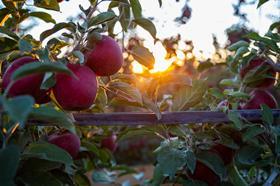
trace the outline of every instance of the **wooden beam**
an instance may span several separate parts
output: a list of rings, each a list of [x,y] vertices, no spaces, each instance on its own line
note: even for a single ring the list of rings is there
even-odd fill
[[[231,121],[228,118],[226,113],[221,112],[209,111],[186,111],[182,112],[166,112],[162,113],[162,118],[159,120],[157,119],[155,114],[151,113],[122,112],[118,113],[99,113],[93,114],[85,113],[73,114],[77,125],[84,126],[88,126],[93,125],[97,126],[104,125],[113,125],[111,126],[118,125],[128,126],[145,125],[155,125],[162,124],[169,125],[176,124],[199,123],[226,123]],[[230,112],[235,112],[239,114],[243,118],[249,121],[256,121],[261,120],[261,110],[235,110]],[[273,114],[274,118],[280,118],[280,109],[274,109]]]

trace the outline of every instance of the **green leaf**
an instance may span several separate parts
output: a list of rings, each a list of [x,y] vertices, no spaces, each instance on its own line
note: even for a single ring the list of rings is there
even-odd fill
[[[249,185],[240,174],[236,166],[235,165],[231,165],[229,168],[229,178],[230,182],[234,185],[243,186],[249,186]]]
[[[96,16],[92,17],[89,21],[89,26],[92,27],[90,26],[95,26],[109,21],[115,18],[116,16],[114,12],[110,11],[106,12],[103,12],[99,14]]]
[[[130,52],[135,60],[139,62],[141,64],[150,69],[152,69],[154,65],[155,61],[155,59],[152,53],[146,48],[142,46],[135,46],[135,48],[134,46]]]
[[[259,0],[257,7],[258,8],[264,4],[265,3],[269,1],[270,0]]]
[[[191,172],[193,175],[196,165],[196,157],[194,153],[193,152],[193,151],[188,150],[186,153],[186,163],[188,168]]]
[[[5,7],[9,9],[9,11],[16,11],[17,9],[16,4],[15,4],[12,2],[8,0],[3,0],[2,2],[5,6]]]
[[[162,116],[162,115],[158,106],[158,105],[145,95],[143,95],[143,105],[150,110],[156,114],[158,120],[160,120]]]
[[[192,87],[186,86],[181,86],[178,90],[174,95],[174,101],[172,106],[172,110],[175,111],[180,111],[189,109],[189,108],[194,106],[201,102],[202,99],[207,90],[207,86],[205,82],[203,81],[193,81],[193,85]]]
[[[46,74],[45,72],[44,78],[40,87],[40,89],[47,90],[54,86],[56,83],[56,81],[55,74],[51,72],[47,72]]]
[[[113,89],[116,94],[117,97],[124,99],[130,102],[134,102],[137,103],[141,105],[143,105],[143,101],[141,92],[135,87],[127,83],[121,82],[110,82],[108,87],[110,88],[108,89]]]
[[[32,63],[26,64],[21,67],[14,72],[12,76],[13,81],[14,80],[17,80],[28,75],[39,73],[53,72],[57,72],[64,73],[71,75],[74,73],[66,67],[68,66],[58,62],[54,63],[48,62],[43,63],[41,62],[35,62],[37,63]]]
[[[263,151],[261,147],[256,145],[246,145],[248,146],[243,146],[238,152],[236,158],[237,156],[237,159],[240,163],[248,165],[252,165],[256,160],[256,159],[260,157],[262,152]]]
[[[269,30],[265,35],[265,36],[270,38],[273,42],[278,43],[280,42],[280,34],[276,33],[272,32],[274,31]],[[280,29],[280,24],[279,27]]]
[[[137,18],[133,20],[136,24],[140,26],[144,29],[148,31],[155,40],[156,36],[157,33],[155,25],[148,19],[144,18]]]
[[[1,57],[0,55],[1,60],[6,60],[8,56],[12,56],[10,55],[17,53],[18,49],[18,42],[12,39],[5,37],[0,37],[0,53]]]
[[[124,165],[117,165],[113,167],[112,166],[112,170],[116,171],[120,171],[122,172],[118,175],[119,177],[122,176],[129,174],[133,174],[131,173],[135,174],[133,176],[136,180],[140,181],[143,177],[144,176],[142,172],[140,172],[140,173],[135,170],[134,168]]]
[[[95,105],[100,109],[103,111],[104,111],[104,109],[108,103],[108,98],[106,92],[106,90],[101,88],[99,88],[97,94],[95,101]]]
[[[3,147],[0,151],[0,181],[1,185],[10,186],[14,186],[14,178],[15,178],[19,163],[20,159],[20,150],[17,146],[11,145],[3,149]]]
[[[140,2],[137,0],[130,0],[130,3],[134,17],[135,18],[141,18],[142,16],[142,8]]]
[[[72,52],[73,55],[79,59],[79,63],[82,64],[84,63],[85,59],[84,54],[80,51],[76,50]]]
[[[91,186],[91,184],[89,179],[85,174],[79,173],[81,174],[76,174],[74,175],[74,179],[75,185],[82,186]]]
[[[56,24],[56,22],[52,17],[51,15],[45,12],[32,12],[28,14],[30,15],[29,16],[35,17],[40,19],[46,22],[47,23],[51,23]]]
[[[167,175],[171,178],[175,178],[174,177],[177,171],[183,168],[187,161],[187,150],[185,145],[181,141],[177,140],[165,140],[158,149],[155,150],[155,151],[157,155],[157,160],[159,168],[163,174],[163,175]]]
[[[200,62],[197,68],[198,72],[201,72],[210,68],[214,66],[214,64],[212,62],[208,61],[204,62]]]
[[[61,111],[59,111],[52,107],[48,106],[40,106],[42,107],[34,108],[30,113],[30,119],[37,121],[46,122],[51,122],[59,126],[63,127],[72,131],[75,131],[75,128],[73,122],[69,116],[65,113]]]
[[[233,51],[235,51],[241,47],[249,47],[249,43],[245,41],[241,40],[242,41],[239,41],[233,44],[228,47],[228,50]]]
[[[120,14],[119,20],[123,30],[126,32],[127,32],[128,28],[128,27],[130,24],[131,15],[129,14],[131,14],[130,11],[130,6],[127,6],[128,2],[127,0],[124,0],[125,3],[120,4],[118,7]]]
[[[273,124],[274,120],[273,114],[271,109],[266,105],[262,104],[261,106],[262,114],[262,119],[266,124],[271,125]]]
[[[0,11],[0,22],[2,22],[5,17],[10,13],[10,10],[7,8],[1,8]],[[3,27],[4,25],[4,21],[2,25]]]
[[[49,55],[50,53],[48,48],[46,47],[41,49],[40,49],[36,51],[37,56],[38,55],[41,62],[51,63],[52,61],[49,57]]]
[[[234,87],[238,86],[240,84],[237,79],[233,78],[235,79],[223,79],[218,83],[222,86],[225,86]]]
[[[100,148],[98,148],[95,144],[90,142],[87,140],[82,139],[82,142],[81,143],[83,148],[86,148],[86,150],[93,153],[99,158],[101,153],[100,152]]]
[[[221,179],[225,177],[226,173],[226,170],[223,162],[221,158],[215,153],[207,151],[198,152],[196,156],[198,160],[206,165],[218,175]]]
[[[230,90],[226,89],[223,93],[226,95],[231,96],[235,98],[243,98],[247,99],[251,97],[246,93],[243,92]]]
[[[253,137],[257,137],[256,136],[265,132],[265,128],[261,125],[254,125],[252,126],[248,126],[248,127],[243,135],[243,137],[244,141],[248,141],[255,138]]]
[[[22,160],[21,165],[21,171],[27,172],[38,171],[43,172],[47,172],[61,167],[62,164],[55,162],[41,159],[35,158],[29,158],[25,160]]]
[[[66,42],[56,38],[54,38],[50,39],[47,43],[46,48],[50,50],[53,53],[58,54],[60,53],[62,48],[66,46],[69,46],[69,43],[66,43]],[[67,33],[64,33],[64,37],[65,35]]]
[[[73,163],[72,158],[69,153],[64,150],[63,149],[58,147],[55,145],[48,143],[31,143],[25,150],[23,154],[25,158],[26,157],[32,157],[46,160],[56,162],[62,163],[66,165],[72,165]]]
[[[207,186],[209,185],[205,183],[205,182],[197,180],[180,180],[177,182],[184,185],[182,186]]]
[[[230,121],[232,121],[236,129],[237,128],[238,130],[242,129],[243,125],[243,123],[241,119],[240,118],[239,114],[235,112],[232,111],[228,113],[228,117]]]
[[[270,29],[271,31],[279,27],[280,27],[280,21],[276,22],[270,25],[269,31]]]
[[[262,37],[257,33],[256,32],[252,32],[248,34],[247,33],[246,37],[253,40],[260,41],[261,41]]]
[[[25,95],[23,96],[19,96],[12,98],[3,100],[3,105],[4,109],[9,115],[13,121],[18,122],[20,123],[21,127],[23,127],[25,122],[27,119],[32,109],[33,104],[35,103],[34,99],[30,96]]]
[[[26,184],[24,185],[37,186],[62,186],[66,185],[59,180],[52,174],[50,172],[46,172],[36,171],[34,170],[30,172],[24,172],[21,178],[20,179]]]
[[[275,151],[278,157],[279,157],[280,153],[280,135],[275,135]]]
[[[28,41],[24,39],[20,39],[18,43],[20,51],[23,52],[31,52],[33,48],[32,44],[28,42]]]
[[[4,27],[0,27],[0,33],[4,34],[15,40],[18,40],[20,38],[17,36],[18,35]]]
[[[259,35],[259,34],[255,32],[252,32],[246,35],[246,37],[248,37],[250,39],[261,42],[261,44],[266,45],[264,46],[276,52],[280,53],[280,50],[278,45],[277,42],[276,42],[273,40],[268,38],[267,36],[263,37]]]
[[[58,0],[34,0],[34,5],[40,8],[42,8],[50,10],[60,11],[59,5],[57,1]]]
[[[156,164],[156,167],[154,169],[152,181],[151,185],[153,186],[157,186],[162,185],[160,184],[164,181],[164,177],[165,178],[161,169],[158,164],[157,166]]]
[[[48,37],[53,34],[63,29],[66,29],[72,32],[74,32],[76,28],[74,24],[68,23],[59,23],[55,25],[54,26],[54,27],[41,33],[40,38],[40,40],[41,42]]]
[[[162,7],[162,0],[158,0],[159,6],[160,7]]]
[[[92,181],[96,183],[102,183],[104,184],[113,183],[115,179],[115,176],[108,174],[110,173],[103,170],[95,170],[94,172],[93,170],[92,177]]]
[[[118,135],[118,141],[128,140],[135,137],[140,136],[144,136],[153,135],[155,132],[151,127],[147,128],[143,127],[141,128],[130,128],[123,132]]]
[[[248,48],[243,46],[243,47],[238,48],[233,58],[234,61],[236,61],[240,59],[245,53],[249,52]]]

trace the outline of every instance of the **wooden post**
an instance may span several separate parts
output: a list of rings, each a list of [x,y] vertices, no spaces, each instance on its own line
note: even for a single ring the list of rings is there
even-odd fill
[[[73,114],[76,121],[75,124],[82,126],[97,126],[104,125],[113,126],[117,125],[126,126],[149,125],[154,125],[163,124],[168,125],[177,124],[200,123],[210,123],[215,124],[222,123],[226,123],[230,122],[230,121],[226,113],[222,112],[210,111],[186,111],[182,112],[162,112],[162,117],[159,121],[154,113],[142,113],[130,112],[108,113],[77,113]],[[256,121],[261,120],[262,115],[260,110],[233,110],[229,112],[235,112],[239,114],[243,118],[249,121]],[[273,109],[273,115],[275,119],[280,118],[280,109]],[[40,122],[31,121],[31,124],[44,125],[54,125],[51,123],[45,122],[40,121]]]

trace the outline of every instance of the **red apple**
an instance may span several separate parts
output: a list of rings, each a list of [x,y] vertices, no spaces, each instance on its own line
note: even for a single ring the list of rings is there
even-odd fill
[[[250,100],[243,105],[241,105],[241,108],[244,109],[259,109],[261,108],[261,104],[265,104],[272,109],[274,109],[278,107],[277,101],[276,100],[271,93],[265,90],[256,89],[250,93]]]
[[[226,165],[230,164],[233,160],[235,154],[235,150],[224,145],[220,144],[217,144],[211,147],[210,151],[216,153],[223,161],[225,165]]]
[[[191,178],[195,180],[199,180],[204,182],[208,184],[208,186],[217,186],[220,180],[218,176],[207,166],[199,161],[196,162],[196,167],[194,173],[190,175]]]
[[[80,138],[76,135],[70,132],[67,132],[63,133],[56,133],[49,136],[48,137],[48,142],[57,146],[65,150],[66,151],[74,158],[78,155],[80,147]]]
[[[97,82],[95,73],[91,69],[86,66],[83,66],[79,64],[68,64],[67,66],[76,76],[72,76],[67,74],[57,74],[56,79],[56,84],[53,89],[53,92],[56,100],[63,109],[68,110],[78,110],[76,111],[87,109],[93,104],[96,96],[97,88]]]
[[[113,152],[117,149],[117,145],[116,140],[117,142],[117,138],[116,134],[112,134],[112,135],[105,137],[107,138],[102,139],[101,143],[101,147],[104,148],[106,148]]]
[[[12,97],[22,95],[29,95],[33,97],[34,97],[35,101],[40,104],[46,103],[50,101],[50,99],[48,95],[48,90],[40,90],[40,87],[44,77],[44,74],[33,74],[22,78],[18,80],[13,84],[8,93],[8,96]],[[13,61],[11,65],[8,67],[3,76],[3,89],[6,89],[11,82],[11,78],[14,72],[22,66],[26,64],[32,63],[37,61],[37,59],[27,56],[16,59],[16,60]]]
[[[245,66],[240,70],[240,75],[241,79],[244,79],[248,73],[253,73],[249,75],[249,78],[257,77],[256,78],[263,76],[268,76],[270,77],[265,77],[256,81],[247,83],[247,86],[252,87],[264,88],[268,88],[274,85],[275,81],[276,72],[273,68],[265,59],[257,57],[252,60]],[[254,74],[253,72],[256,70],[256,71]]]
[[[118,44],[115,40],[108,36],[103,35],[101,40],[97,41],[96,42],[93,49],[87,52],[85,56],[86,56],[86,65],[92,69],[97,75],[102,76],[107,76],[112,75],[119,71],[122,66],[123,62],[123,59],[122,52]]]

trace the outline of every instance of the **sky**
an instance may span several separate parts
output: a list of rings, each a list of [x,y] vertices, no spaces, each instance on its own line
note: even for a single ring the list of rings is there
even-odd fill
[[[236,3],[238,0],[190,0],[189,5],[192,10],[192,18],[185,24],[181,25],[173,20],[181,15],[181,10],[185,3],[184,0],[177,2],[174,0],[162,0],[163,3],[161,9],[159,6],[157,0],[139,0],[142,6],[144,17],[154,17],[154,23],[157,29],[157,37],[161,39],[168,37],[175,36],[180,33],[183,39],[193,40],[195,49],[210,53],[214,50],[212,44],[212,34],[216,35],[220,43],[225,43],[226,41],[225,29],[239,22],[239,18],[233,16],[233,10],[232,3]],[[242,10],[248,14],[249,21],[248,26],[253,28],[263,34],[269,27],[272,21],[272,20],[268,18],[268,14],[279,15],[278,18],[280,19],[279,0],[270,0],[269,2],[263,5],[260,9],[256,9],[256,5],[245,6]],[[71,0],[69,1],[64,1],[60,4],[61,10],[60,12],[50,11],[49,12],[57,22],[62,22],[66,21],[67,17],[74,16],[78,14],[80,10],[78,9],[79,4],[86,8],[89,6],[88,0]],[[37,20],[39,25],[34,28],[31,34],[38,39],[41,32],[53,26],[51,23],[44,23],[43,21]],[[140,28],[139,27],[136,31],[140,37],[146,39],[146,44],[151,48],[153,44],[153,41],[151,37],[147,32]],[[100,11],[105,10],[109,2],[103,2],[100,7]],[[32,4],[32,1],[27,0],[28,4]],[[28,20],[24,23],[27,24]]]

